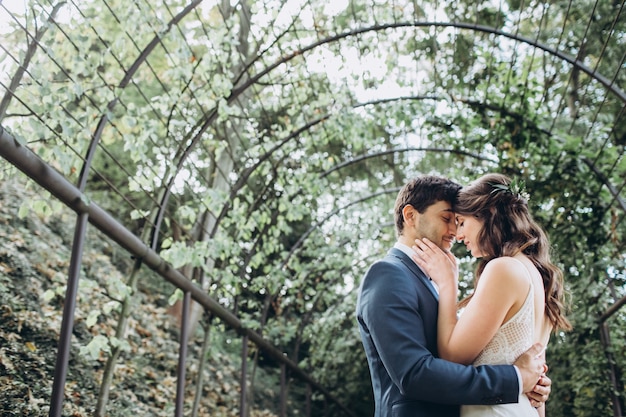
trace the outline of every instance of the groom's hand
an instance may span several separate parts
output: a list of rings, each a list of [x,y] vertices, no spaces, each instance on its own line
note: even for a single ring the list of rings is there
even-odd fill
[[[522,379],[523,387],[522,392],[527,393],[532,391],[538,383],[544,370],[545,359],[543,346],[536,342],[533,346],[520,356],[514,364],[519,369]]]
[[[527,395],[530,400],[532,406],[537,408],[544,404],[548,399],[551,392],[551,388],[552,380],[545,374],[548,368],[546,364],[544,367],[544,373],[541,377],[537,384],[531,392],[527,393]]]

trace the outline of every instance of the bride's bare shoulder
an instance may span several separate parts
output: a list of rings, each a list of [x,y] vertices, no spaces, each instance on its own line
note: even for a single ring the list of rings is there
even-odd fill
[[[481,276],[481,280],[486,278],[491,281],[497,279],[498,282],[502,284],[517,284],[519,285],[528,284],[529,280],[529,274],[524,264],[519,260],[515,258],[507,256],[495,258],[488,262]]]

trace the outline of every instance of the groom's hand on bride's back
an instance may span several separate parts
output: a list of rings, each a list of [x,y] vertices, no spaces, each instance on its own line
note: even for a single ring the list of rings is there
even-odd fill
[[[523,388],[521,392],[528,393],[534,390],[544,371],[545,358],[543,345],[536,343],[533,346],[520,356],[514,364],[519,370],[522,378]],[[548,384],[548,389],[551,382],[551,380]]]
[[[530,400],[532,406],[537,408],[546,403],[551,392],[551,386],[552,382],[550,378],[545,374],[549,368],[545,364],[544,368],[544,372],[532,391],[527,393],[527,395]]]

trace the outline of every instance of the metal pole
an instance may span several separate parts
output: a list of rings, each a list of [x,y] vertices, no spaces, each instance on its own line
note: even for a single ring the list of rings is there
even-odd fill
[[[312,392],[310,384],[306,384],[306,404],[305,415],[306,417],[310,417],[311,415],[311,400]]]
[[[242,362],[241,367],[241,383],[240,410],[239,417],[246,417],[247,403],[247,371],[248,349],[248,336],[244,335],[242,338],[242,349],[241,358]]]
[[[280,417],[286,417],[286,406],[287,394],[286,371],[286,366],[281,363],[280,366],[281,373],[280,380]]]
[[[184,409],[184,394],[186,375],[186,360],[188,348],[187,342],[189,330],[189,315],[191,300],[191,296],[189,292],[184,292],[183,305],[181,317],[181,324],[179,350],[179,355],[177,377],[176,404],[175,409],[175,417],[182,417]]]
[[[74,316],[83,249],[88,217],[87,213],[83,213],[78,215],[75,228],[73,248],[72,249],[68,280],[64,302],[63,315],[57,355],[49,416],[52,417],[61,417],[62,411],[64,396],[64,387],[66,379],[68,367],[72,333],[74,321]]]

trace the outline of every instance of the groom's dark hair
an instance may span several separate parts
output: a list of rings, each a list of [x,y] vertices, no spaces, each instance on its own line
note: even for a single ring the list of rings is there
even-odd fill
[[[461,186],[454,182],[445,178],[431,175],[427,175],[414,178],[406,183],[399,192],[395,202],[394,213],[394,217],[396,228],[396,232],[399,237],[403,233],[404,221],[402,211],[409,204],[420,213],[424,213],[428,207],[440,201],[447,201],[453,206]]]

